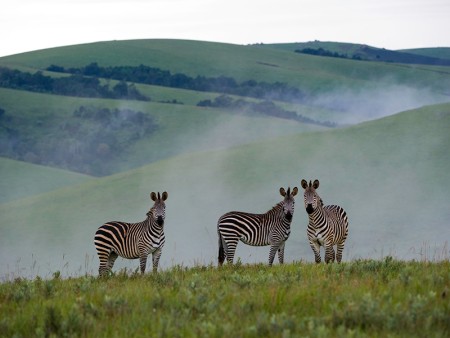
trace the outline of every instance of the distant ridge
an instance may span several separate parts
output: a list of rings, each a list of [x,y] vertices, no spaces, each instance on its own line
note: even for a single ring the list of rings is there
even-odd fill
[[[437,48],[411,49],[396,51],[383,48],[379,48],[363,44],[357,44],[334,42],[323,42],[318,40],[309,42],[280,44],[269,44],[267,46],[290,50],[295,52],[323,56],[327,56],[352,59],[356,60],[386,62],[412,64],[419,64],[439,66],[450,66],[450,59],[446,56],[450,56],[450,52],[443,48]]]

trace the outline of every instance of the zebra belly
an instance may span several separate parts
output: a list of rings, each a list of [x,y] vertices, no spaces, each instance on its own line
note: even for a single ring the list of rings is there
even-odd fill
[[[264,240],[257,242],[252,242],[250,241],[245,237],[244,236],[240,238],[240,241],[248,245],[253,246],[265,246],[270,245],[269,241],[268,240]]]
[[[139,251],[139,249],[135,248],[135,250],[131,251],[124,251],[113,248],[112,252],[113,251],[123,258],[132,259],[136,259],[140,258]],[[156,251],[158,249],[154,247],[148,247],[147,250],[147,255]]]

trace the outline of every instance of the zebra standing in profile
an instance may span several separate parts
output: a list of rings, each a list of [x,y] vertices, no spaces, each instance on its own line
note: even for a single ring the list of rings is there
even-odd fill
[[[140,268],[142,275],[145,271],[148,255],[152,252],[153,272],[157,271],[162,248],[165,242],[164,228],[165,214],[165,202],[168,197],[168,192],[159,193],[151,192],[150,197],[154,204],[147,214],[147,219],[138,223],[129,223],[117,221],[109,222],[102,225],[96,232],[94,240],[95,246],[100,260],[99,275],[102,276],[108,273],[112,268],[118,256],[130,259],[140,259]]]
[[[341,262],[344,246],[348,233],[348,220],[347,215],[342,207],[335,205],[331,205],[323,206],[323,202],[315,190],[319,187],[319,181],[315,180],[312,184],[303,179],[300,185],[305,189],[304,198],[305,207],[309,218],[309,223],[307,229],[307,234],[310,245],[314,253],[316,263],[321,263],[320,246],[324,246],[325,250],[325,263],[334,262],[335,258],[335,252],[333,246],[337,245],[336,258],[337,263]]]
[[[277,250],[280,264],[284,263],[284,253],[285,243],[290,234],[290,227],[294,211],[294,197],[299,190],[296,186],[291,192],[289,187],[286,193],[285,188],[280,188],[280,194],[285,198],[270,210],[263,214],[254,214],[235,211],[227,213],[220,217],[218,221],[219,252],[218,259],[219,266],[221,266],[226,258],[228,263],[232,264],[236,248],[239,240],[251,246],[265,246],[270,245],[269,264],[272,265]]]

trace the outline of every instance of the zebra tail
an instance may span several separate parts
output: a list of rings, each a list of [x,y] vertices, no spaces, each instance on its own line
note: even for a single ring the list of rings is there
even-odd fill
[[[219,266],[223,266],[222,265],[225,259],[225,254],[223,244],[223,240],[221,235],[219,231],[218,235],[219,235],[218,245],[219,243],[218,261]]]

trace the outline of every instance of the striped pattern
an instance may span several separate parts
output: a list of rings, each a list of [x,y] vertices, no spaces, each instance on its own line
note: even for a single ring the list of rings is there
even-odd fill
[[[322,200],[315,190],[319,187],[319,181],[315,180],[311,185],[311,180],[308,185],[307,180],[301,180],[301,186],[305,189],[304,196],[305,207],[309,218],[309,223],[307,229],[307,234],[310,245],[314,253],[316,263],[321,263],[320,246],[325,247],[325,263],[334,262],[335,258],[338,263],[341,262],[344,246],[348,233],[348,218],[346,212],[342,207],[335,205],[324,206]],[[337,248],[335,257],[334,245]]]
[[[140,259],[140,269],[141,273],[145,272],[148,254],[152,253],[153,271],[156,272],[161,254],[165,241],[164,231],[165,209],[165,201],[168,196],[167,192],[162,193],[162,196],[153,192],[149,195],[154,202],[154,204],[147,214],[147,219],[138,223],[129,223],[117,221],[104,223],[97,231],[94,240],[95,246],[100,260],[99,275],[102,276],[110,272],[118,256],[130,259]]]
[[[280,194],[285,198],[270,210],[263,214],[254,214],[236,211],[227,213],[220,217],[218,221],[219,251],[218,264],[222,265],[226,257],[228,263],[232,264],[237,245],[240,239],[244,243],[253,246],[265,246],[270,245],[269,261],[269,265],[272,265],[277,250],[280,264],[284,263],[284,251],[285,243],[290,234],[290,227],[294,211],[294,206],[295,202],[294,197],[299,190],[295,187],[291,192],[289,187],[287,193],[284,188],[280,188]]]

